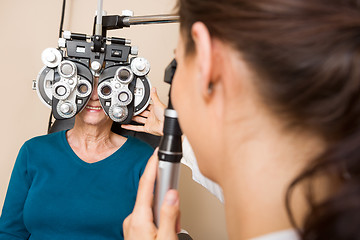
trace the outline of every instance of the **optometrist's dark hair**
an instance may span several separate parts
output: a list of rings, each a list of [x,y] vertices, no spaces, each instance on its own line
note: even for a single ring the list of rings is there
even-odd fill
[[[185,37],[187,54],[194,52],[194,44],[190,32],[192,24],[197,21],[203,22],[208,28],[211,36],[228,43],[240,52],[259,79],[256,84],[260,94],[277,115],[282,116],[293,126],[299,126],[321,136],[327,143],[325,151],[312,162],[289,186],[285,202],[291,222],[295,225],[291,211],[294,206],[290,206],[291,192],[303,182],[308,186],[307,197],[310,208],[310,212],[301,226],[301,237],[306,240],[323,239],[329,240],[334,239],[360,239],[360,91],[360,1],[351,0],[185,0],[178,0],[178,13],[180,17],[181,30]],[[312,190],[314,179],[319,176],[339,177],[339,184],[332,195],[320,201],[316,201]]]

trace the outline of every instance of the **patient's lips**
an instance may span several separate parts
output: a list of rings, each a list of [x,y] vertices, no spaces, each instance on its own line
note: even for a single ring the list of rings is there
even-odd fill
[[[101,106],[95,106],[87,105],[86,108],[88,111],[93,112],[98,112],[102,110]]]

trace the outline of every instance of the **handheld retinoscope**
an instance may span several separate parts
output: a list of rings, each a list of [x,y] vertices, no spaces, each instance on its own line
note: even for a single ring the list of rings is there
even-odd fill
[[[153,210],[155,226],[159,226],[160,218],[160,211],[165,195],[169,189],[177,189],[178,185],[180,165],[180,161],[182,157],[182,141],[181,137],[182,133],[178,120],[177,112],[174,110],[171,101],[171,89],[170,87],[169,96],[168,108],[165,111],[165,118],[163,130],[163,136],[161,139],[158,152],[159,163],[156,183]],[[165,71],[164,82],[171,84],[174,76],[177,64],[174,58]]]

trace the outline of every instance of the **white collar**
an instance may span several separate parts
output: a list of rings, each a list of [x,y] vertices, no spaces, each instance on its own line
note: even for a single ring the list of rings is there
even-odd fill
[[[286,229],[288,230],[279,231],[271,233],[254,238],[253,238],[249,240],[300,240],[300,238],[296,230],[292,229]]]

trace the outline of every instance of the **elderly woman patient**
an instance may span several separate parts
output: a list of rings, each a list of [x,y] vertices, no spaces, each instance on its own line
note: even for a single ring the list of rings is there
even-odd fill
[[[85,109],[76,116],[74,127],[70,130],[33,138],[23,145],[16,160],[9,185],[0,220],[0,239],[28,239],[32,240],[45,239],[88,239],[123,239],[122,221],[132,212],[135,201],[139,180],[147,162],[153,151],[151,147],[145,143],[132,137],[124,137],[111,132],[112,120],[106,116],[100,105],[96,88],[97,82],[96,78],[93,93]]]

